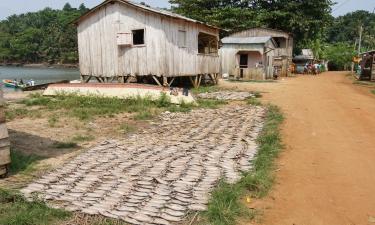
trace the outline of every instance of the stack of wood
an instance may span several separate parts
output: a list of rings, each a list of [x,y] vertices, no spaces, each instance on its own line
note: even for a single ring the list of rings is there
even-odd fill
[[[11,161],[10,156],[10,144],[8,132],[5,121],[5,110],[4,105],[5,107],[5,102],[3,98],[3,94],[1,89],[0,92],[0,178],[4,177],[7,175],[8,171],[8,165],[9,165]]]

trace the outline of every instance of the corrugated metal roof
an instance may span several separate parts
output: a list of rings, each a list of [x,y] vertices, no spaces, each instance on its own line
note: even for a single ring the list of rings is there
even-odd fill
[[[221,40],[223,44],[263,44],[267,42],[273,38],[269,36],[265,37],[228,37],[224,38]]]
[[[74,23],[78,23],[88,15],[95,11],[102,6],[112,2],[118,2],[136,7],[147,11],[152,12],[166,16],[187,21],[200,24],[211,27],[211,28],[220,29],[218,27],[196,20],[177,14],[169,11],[157,8],[154,8],[127,0],[107,0],[105,1],[99,5],[93,8],[83,15],[77,19]]]

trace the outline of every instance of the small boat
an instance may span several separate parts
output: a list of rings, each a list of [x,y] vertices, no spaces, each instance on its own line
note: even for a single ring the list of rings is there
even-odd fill
[[[25,86],[24,84],[20,84],[17,82],[12,80],[6,79],[1,81],[3,82],[3,83],[5,87],[14,88],[21,88]]]

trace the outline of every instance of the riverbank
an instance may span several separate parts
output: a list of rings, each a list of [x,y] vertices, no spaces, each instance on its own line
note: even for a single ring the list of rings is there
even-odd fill
[[[27,63],[0,63],[0,66],[20,67],[31,68],[60,68],[64,69],[65,68],[78,68],[78,64],[58,64],[40,63],[29,64]]]

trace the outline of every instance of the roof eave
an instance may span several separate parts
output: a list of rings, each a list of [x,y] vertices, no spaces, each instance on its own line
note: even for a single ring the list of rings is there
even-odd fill
[[[222,29],[216,26],[207,24],[203,22],[188,18],[186,19],[158,12],[152,9],[148,9],[144,7],[140,7],[137,5],[132,3],[132,2],[125,0],[107,0],[91,9],[78,18],[72,22],[73,24],[78,25],[81,21],[94,12],[100,8],[110,3],[117,2],[135,7],[141,10],[147,11],[153,13],[154,13],[167,17],[181,20],[206,26],[214,29],[221,30],[223,30]]]

